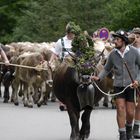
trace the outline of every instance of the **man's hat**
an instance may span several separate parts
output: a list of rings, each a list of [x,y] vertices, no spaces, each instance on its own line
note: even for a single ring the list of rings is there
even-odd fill
[[[115,38],[116,37],[122,38],[126,43],[127,45],[128,43],[128,36],[126,32],[122,30],[119,30],[117,31],[111,35]]]
[[[136,34],[140,34],[140,28],[138,27],[134,28],[133,27],[132,33]]]

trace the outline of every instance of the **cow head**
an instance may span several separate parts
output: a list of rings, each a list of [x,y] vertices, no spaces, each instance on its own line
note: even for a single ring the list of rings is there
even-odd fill
[[[52,76],[52,70],[48,62],[49,61],[45,61],[41,64],[43,69],[41,73],[41,77],[43,77],[46,82],[46,84],[50,86],[51,88],[53,83]]]
[[[50,64],[49,62],[50,69],[51,67],[52,72],[55,72],[59,65],[60,65],[61,61],[59,58],[55,57],[51,62]]]

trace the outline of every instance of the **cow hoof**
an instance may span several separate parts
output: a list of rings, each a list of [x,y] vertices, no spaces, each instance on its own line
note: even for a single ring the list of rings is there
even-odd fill
[[[99,107],[99,103],[97,103],[96,102],[95,107]]]
[[[36,104],[38,105],[36,106],[41,107],[41,104],[39,103]]]
[[[3,102],[4,103],[8,103],[8,99],[6,97]]]
[[[17,106],[20,104],[17,102],[13,103]]]
[[[66,111],[68,109],[64,108],[66,107],[62,105],[60,106],[59,107],[60,111]]]
[[[80,140],[85,140],[85,136],[83,135],[81,135],[79,139]]]
[[[37,101],[34,101],[34,104],[37,104]]]
[[[84,135],[80,135],[79,140],[84,140],[88,139],[89,135],[90,134],[86,134]]]
[[[13,103],[14,103],[14,99],[11,99],[10,102]]]
[[[88,133],[89,134],[85,134],[85,138],[88,139],[90,134]]]
[[[70,140],[81,140],[79,137],[73,138],[71,136]]]
[[[26,104],[24,104],[24,107],[28,107],[28,105]]]
[[[51,99],[51,102],[56,102],[56,99]]]
[[[108,103],[103,103],[103,106],[108,108]]]
[[[29,104],[28,107],[30,108],[34,108],[32,107],[34,106]]]
[[[47,105],[47,102],[44,102],[41,104],[46,105]]]

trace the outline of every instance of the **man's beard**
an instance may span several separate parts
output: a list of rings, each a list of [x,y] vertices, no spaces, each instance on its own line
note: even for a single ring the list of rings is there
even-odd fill
[[[124,46],[116,46],[115,48],[119,50]]]

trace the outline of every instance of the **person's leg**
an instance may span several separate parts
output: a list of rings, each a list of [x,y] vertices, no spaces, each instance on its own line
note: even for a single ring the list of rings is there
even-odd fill
[[[125,126],[126,116],[126,104],[125,99],[121,98],[117,98],[116,101],[117,116],[117,121],[119,129],[120,136],[120,140],[127,140],[126,137],[126,130]]]
[[[133,135],[132,126],[135,112],[135,103],[133,102],[128,102],[127,100],[126,105],[126,130],[127,140],[133,140]]]
[[[127,140],[133,140],[133,135],[132,126],[135,114],[135,109],[134,94],[134,89],[132,88],[127,88],[125,91],[126,98],[125,96],[126,100],[126,130]]]
[[[135,103],[133,102],[126,102],[126,117],[127,123],[132,124],[133,122],[133,121],[135,114]]]
[[[140,97],[138,97],[138,104],[136,105],[135,118],[134,124],[133,131],[134,138],[139,139],[140,139]]]
[[[117,121],[119,129],[120,128],[125,128],[126,112],[126,106],[125,99],[117,98],[116,101],[117,117]]]

